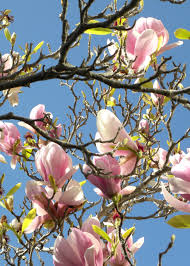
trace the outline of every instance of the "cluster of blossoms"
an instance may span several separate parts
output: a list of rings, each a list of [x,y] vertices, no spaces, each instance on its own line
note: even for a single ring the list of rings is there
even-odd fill
[[[129,65],[128,61],[132,61],[132,69],[134,72],[138,72],[142,70],[146,70],[153,62],[155,62],[156,57],[167,50],[171,49],[184,43],[180,41],[167,45],[169,40],[169,36],[168,32],[160,20],[150,17],[147,18],[141,17],[136,22],[134,26],[131,30],[127,31],[126,35],[124,39],[120,37],[120,34],[118,34],[118,39],[120,43],[122,42],[121,52],[119,49],[120,45],[113,40],[111,41],[113,44],[108,47],[111,55],[115,55],[114,62],[120,61],[124,63],[122,63],[122,68],[126,70]],[[114,69],[117,70],[117,63]],[[108,45],[110,42],[110,40],[108,40]]]
[[[96,192],[100,195],[107,198],[111,198],[118,194],[129,194],[135,190],[135,186],[128,186],[121,190],[121,178],[118,178],[118,175],[127,175],[131,174],[135,167],[138,161],[138,152],[139,148],[137,144],[132,140],[123,127],[122,123],[119,120],[110,110],[103,109],[98,112],[97,117],[97,127],[98,131],[96,134],[95,138],[97,141],[96,146],[100,154],[100,155],[93,158],[93,163],[98,169],[102,171],[102,175],[108,175],[106,177],[94,175],[91,168],[87,165],[83,165],[83,170],[86,175],[88,180],[97,187]],[[111,155],[101,155],[110,152],[114,153],[112,158]],[[119,156],[119,161],[115,158]]]
[[[100,266],[105,262],[112,266],[124,266],[122,265],[128,266],[130,265],[128,261],[123,254],[120,242],[118,242],[118,233],[112,223],[106,223],[110,225],[107,230],[107,235],[109,242],[105,243],[101,240],[99,235],[93,230],[93,226],[100,228],[100,224],[99,220],[95,217],[90,217],[82,225],[81,229],[73,228],[67,240],[64,237],[58,236],[55,242],[54,247],[54,253],[53,260],[55,266],[68,266],[72,265],[83,266]],[[131,235],[130,235],[126,242],[127,257],[131,258],[138,249],[143,245],[144,241],[143,237],[133,243],[133,239]],[[122,233],[124,236],[124,229]]]
[[[43,226],[49,229],[54,228],[58,225],[63,225],[65,217],[81,209],[85,202],[85,198],[80,184],[72,178],[79,166],[73,166],[72,161],[68,154],[56,143],[40,141],[37,145],[30,143],[27,149],[38,149],[34,158],[37,171],[44,181],[39,182],[31,180],[27,182],[25,191],[28,198],[36,210],[37,215],[23,232],[31,233]],[[129,177],[141,163],[140,156],[145,151],[145,147],[138,141],[133,141],[118,118],[110,110],[102,109],[97,114],[97,132],[95,138],[98,154],[92,160],[92,164],[83,164],[83,172],[88,180],[96,187],[95,191],[98,195],[107,199],[114,199],[115,196],[132,194],[136,188],[123,182],[122,176]],[[67,240],[59,235],[55,242],[53,260],[55,266],[68,266],[72,265],[83,266],[100,266],[107,262],[112,266],[129,266],[129,260],[143,244],[145,238],[141,238],[133,244],[132,234],[128,236],[125,245],[125,254],[121,245],[118,227],[113,224],[109,223],[106,241],[102,241],[93,226],[101,228],[100,221],[95,217],[91,217],[79,228],[72,228]],[[151,65],[156,62],[155,57],[167,50],[183,44],[179,42],[168,45],[169,35],[161,21],[153,18],[139,18],[132,29],[127,32],[123,41],[118,35],[120,43],[124,41],[119,52],[119,46],[116,42],[109,46],[110,54],[115,56],[114,62],[118,61],[118,56],[123,65],[130,65],[133,72],[145,71]],[[186,153],[177,153],[169,157],[169,163],[172,164],[171,171],[174,177],[168,179],[170,191],[176,194],[180,194],[185,200],[190,200],[190,149]],[[22,143],[19,131],[12,123],[4,123],[0,121],[0,150],[12,157],[11,166],[14,170],[21,154],[26,148]],[[32,109],[29,117],[33,123],[34,127],[24,123],[18,123],[36,135],[36,127],[52,138],[61,138],[62,126],[52,122],[52,113],[46,112],[44,104],[39,104]],[[162,192],[167,202],[176,209],[181,211],[190,212],[190,204],[177,199],[170,194],[162,183]],[[10,55],[6,54],[1,57],[2,68],[0,77],[6,76],[9,72],[14,73],[17,69],[13,67],[13,60]],[[162,169],[166,163],[167,153],[164,149],[159,148],[153,158],[153,163],[149,167]],[[18,94],[21,88],[12,88],[6,95],[13,106],[18,105]],[[143,118],[139,123],[138,131],[149,137],[149,122]],[[159,106],[164,103],[164,95],[152,93],[151,98],[154,105]],[[152,87],[159,90],[160,86],[156,79]],[[124,237],[125,232],[120,230]],[[117,63],[114,70],[118,67]]]

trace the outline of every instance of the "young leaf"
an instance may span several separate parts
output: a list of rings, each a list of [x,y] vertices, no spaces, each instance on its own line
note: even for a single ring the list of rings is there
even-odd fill
[[[94,28],[86,30],[85,33],[90,34],[100,35],[104,35],[111,34],[112,32],[112,30],[107,28],[103,28],[102,27],[98,28]],[[90,20],[89,23],[90,24],[99,22],[100,21],[94,20]]]
[[[8,29],[9,28],[5,28],[4,30],[4,34],[7,40],[10,41],[11,39],[11,35]]]
[[[122,236],[125,240],[128,236],[129,236],[135,231],[135,227],[132,227],[128,229]]]
[[[3,181],[4,183],[5,174],[2,174],[1,178],[0,179],[0,184],[2,187]]]
[[[79,183],[81,187],[86,183],[86,180],[82,181]]]
[[[152,81],[150,81],[141,85],[142,88],[153,88],[153,84]],[[139,78],[135,81],[135,85],[136,84],[146,81],[146,78],[142,77],[143,78]]]
[[[16,184],[12,189],[10,189],[6,196],[6,198],[10,197],[12,195],[20,188],[22,183],[20,183]]]
[[[182,28],[177,29],[174,33],[175,37],[179,39],[185,39],[190,40],[190,31],[187,30]]]
[[[95,225],[92,225],[92,227],[95,233],[96,233],[102,237],[104,239],[111,243],[112,242],[110,238],[106,232],[104,231],[99,227]]]
[[[112,107],[116,105],[116,101],[114,97],[110,97],[107,101],[106,105]]]
[[[176,228],[182,228],[180,229],[184,228],[182,229],[186,228],[190,228],[190,215],[177,215],[173,217],[168,221],[167,220],[167,224],[168,224],[173,227]]]
[[[34,207],[33,209],[29,211],[29,212],[23,221],[22,227],[22,231],[23,233],[25,229],[29,226],[36,216],[36,210]]]
[[[32,54],[37,52],[42,46],[44,43],[44,41],[40,41],[42,42],[38,43],[38,45],[33,49]]]
[[[57,189],[57,188],[55,180],[52,175],[49,175],[48,178],[50,182],[51,186],[56,193]]]

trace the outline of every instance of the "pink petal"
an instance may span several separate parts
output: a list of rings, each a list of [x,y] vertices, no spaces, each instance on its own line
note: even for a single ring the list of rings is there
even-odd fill
[[[190,204],[183,202],[179,200],[174,197],[167,191],[163,182],[161,183],[162,191],[163,195],[166,201],[173,207],[177,210],[179,211],[186,212],[190,212]]]
[[[179,42],[175,42],[171,44],[163,46],[159,51],[157,55],[157,56],[161,54],[166,51],[176,47],[179,46],[183,45],[183,41],[177,41]]]
[[[153,30],[149,29],[145,31],[139,36],[139,37],[136,42],[135,49],[135,54],[136,56],[145,58],[145,57],[150,55],[154,53],[156,51],[158,44],[158,38],[156,34]]]
[[[30,225],[23,231],[27,234],[34,232],[37,228],[38,230],[44,222],[48,220],[49,216],[47,215],[43,216],[38,216],[34,218],[34,219],[30,224]]]
[[[131,249],[130,249],[133,254],[137,251],[138,251],[139,247],[140,249],[144,242],[144,237],[143,237],[139,239],[132,245]]]
[[[77,206],[81,205],[84,201],[84,195],[82,189],[80,185],[77,181],[73,180],[71,180],[68,185],[65,192],[63,192],[61,196],[58,200],[58,202],[69,206]]]
[[[120,191],[121,196],[122,195],[128,195],[135,191],[136,187],[134,186],[128,186],[124,188]]]
[[[189,182],[190,180],[190,160],[183,158],[180,162],[180,163],[173,166],[171,170],[171,173],[177,177]]]

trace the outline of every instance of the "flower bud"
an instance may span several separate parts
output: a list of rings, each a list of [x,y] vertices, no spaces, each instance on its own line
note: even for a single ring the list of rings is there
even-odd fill
[[[8,197],[7,202],[8,207],[11,212],[13,209],[14,198],[12,194],[11,196]]]
[[[13,34],[12,33],[10,41],[12,46],[14,46],[16,39],[16,33],[14,31]]]

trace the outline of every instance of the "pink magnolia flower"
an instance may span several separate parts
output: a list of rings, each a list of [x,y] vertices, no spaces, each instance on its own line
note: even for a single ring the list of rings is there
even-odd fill
[[[78,167],[73,167],[72,165],[72,161],[71,159],[67,154],[58,144],[51,142],[46,146],[42,146],[42,148],[36,152],[35,157],[35,162],[37,170],[40,174],[46,183],[48,183],[51,187],[51,184],[49,178],[51,176],[53,177],[57,186],[58,187],[62,187],[66,180],[70,178],[77,171]]]
[[[6,122],[5,123],[1,121],[0,122],[0,150],[10,156],[12,156],[11,164],[11,168],[14,169],[15,169],[17,160],[18,158],[17,154],[19,154],[22,149],[22,145],[20,139],[20,134],[18,130],[14,124]]]
[[[149,132],[149,124],[147,120],[143,119],[142,119],[139,124],[139,130],[143,133],[148,134]]]
[[[30,225],[25,229],[25,233],[31,233],[42,226],[44,224],[48,222],[52,226],[54,221],[61,218],[64,219],[68,214],[78,210],[77,209],[84,203],[84,195],[80,185],[77,181],[71,180],[67,186],[65,191],[63,193],[60,189],[54,196],[52,200],[49,199],[53,197],[51,190],[50,192],[46,186],[46,189],[33,180],[27,182],[25,192],[28,198],[32,201],[33,205],[37,212],[37,215]]]
[[[121,243],[119,242],[116,248],[116,252],[115,253],[109,260],[110,265],[113,266],[128,266],[130,265],[128,261],[125,258],[122,249]],[[131,256],[131,252],[133,254],[143,245],[144,241],[144,237],[143,237],[139,239],[134,243],[133,242],[133,238],[131,235],[128,240],[126,242],[126,248],[129,260]],[[116,234],[116,230],[111,229],[111,231],[109,228],[109,237],[112,239],[114,239],[117,233]],[[112,244],[109,242],[108,241],[107,248],[110,255],[112,251]],[[121,231],[123,235],[124,234],[124,230],[122,229]],[[128,250],[130,250],[130,254],[129,252]]]
[[[181,41],[168,45],[169,36],[168,32],[160,20],[150,17],[147,18],[141,17],[136,22],[134,27],[127,33],[126,44],[126,51],[130,58],[136,61],[132,64],[132,68],[136,71],[147,68],[146,67],[150,64],[152,55],[158,55],[162,53],[167,50],[183,44]]]
[[[5,54],[1,57],[0,66],[1,68],[3,64],[3,73],[1,69],[0,74],[0,78],[4,76],[6,76],[9,74],[7,73],[12,74],[17,71],[17,68],[11,69],[13,66],[13,59],[11,55],[9,54]],[[18,105],[18,93],[20,93],[20,91],[21,87],[17,87],[13,88],[8,91],[9,90],[4,90],[3,93],[8,99],[10,103],[13,107]],[[4,72],[4,71],[8,71],[9,72]],[[9,71],[10,69],[10,73]],[[16,56],[16,53],[15,54]]]
[[[183,151],[179,154],[174,154],[176,155],[171,156],[170,160],[173,164],[171,171],[171,173],[175,176],[172,178],[168,178],[169,186],[172,193],[179,194],[185,199],[189,201],[190,199],[190,149],[187,149],[187,153],[186,155]],[[162,182],[162,192],[167,202],[173,207],[180,211],[189,212],[190,212],[190,204],[187,203],[179,200],[172,196],[166,189],[164,184]]]
[[[180,159],[178,156],[179,163],[176,162],[173,166],[171,170],[171,173],[175,176],[182,179],[182,180],[190,182],[190,152],[188,148],[188,152],[187,154],[183,154],[183,156],[181,153]],[[177,158],[176,156],[175,158]]]
[[[47,113],[45,110],[45,105],[41,104],[39,104],[33,108],[30,113],[30,119],[36,120],[39,119],[44,119],[44,121],[36,121],[35,124],[37,126],[43,130],[46,130],[46,123],[44,118],[46,117],[44,116],[48,114]],[[49,118],[53,117],[52,116],[52,114],[49,114]],[[48,119],[48,115],[47,117],[46,119]]]
[[[116,159],[111,157],[110,155],[104,155],[106,156],[94,157],[93,160],[93,164],[97,167],[98,167],[101,172],[102,170],[102,176],[103,174],[107,175],[106,174],[108,175],[104,177],[96,176],[90,173],[92,171],[90,167],[86,165],[83,166],[83,171],[87,174],[89,174],[87,178],[91,183],[97,187],[95,190],[97,194],[106,198],[111,198],[116,195],[119,194],[128,194],[132,193],[135,189],[135,187],[133,186],[129,186],[125,188],[122,191],[121,186],[121,179],[119,178],[113,177],[119,175],[120,175],[120,166]]]
[[[52,126],[51,124],[52,122],[53,115],[50,113],[45,111],[45,105],[41,104],[39,104],[33,108],[30,113],[30,119],[35,120],[43,120],[41,121],[35,121],[35,125],[41,129],[48,132],[49,136],[54,138],[58,138],[61,136],[62,130],[62,125],[60,124]],[[33,133],[37,133],[36,132],[33,127],[23,122],[19,122],[18,124],[33,132]]]
[[[60,236],[58,236],[55,242],[54,246],[54,250],[53,261],[55,266],[99,266],[103,265],[103,255],[102,248],[98,240],[91,234],[87,232],[83,232],[77,228],[73,228],[67,240]]]
[[[108,110],[103,109],[98,112],[97,117],[97,127],[98,131],[96,134],[95,138],[105,142],[106,143],[96,143],[96,146],[99,152],[102,153],[109,152],[115,149],[114,156],[123,156],[120,162],[121,175],[126,175],[130,174],[133,170],[136,164],[138,156],[137,155],[138,148],[136,144],[132,140],[123,127],[122,123],[120,121],[112,112]],[[112,142],[110,141],[115,140]]]
[[[174,208],[179,211],[186,212],[190,212],[190,204],[177,199],[177,198],[173,196],[166,190],[165,185],[164,183],[161,184],[162,188],[162,193],[166,201]],[[176,190],[179,194],[179,191],[185,199],[187,194],[187,199],[190,200],[190,187],[189,185],[190,183],[185,181],[178,178],[174,178],[176,179],[171,183],[171,187],[175,193]],[[182,194],[183,193],[185,194]]]

